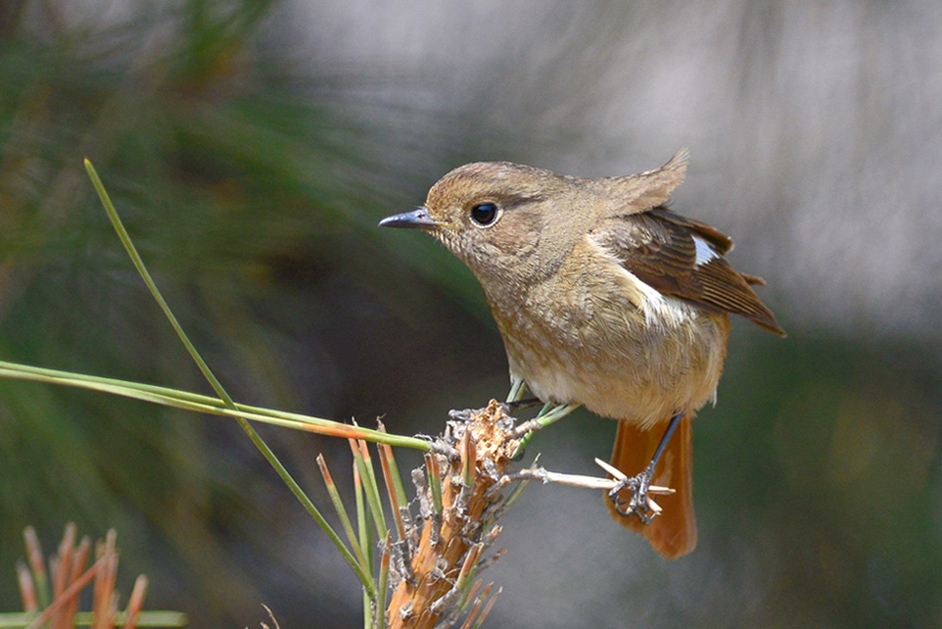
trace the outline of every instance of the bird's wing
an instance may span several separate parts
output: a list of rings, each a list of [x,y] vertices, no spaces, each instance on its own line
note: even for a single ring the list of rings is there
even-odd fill
[[[761,278],[742,274],[735,270],[722,255],[732,249],[732,241],[713,227],[675,214],[662,206],[645,212],[612,217],[590,233],[592,239],[630,273],[662,294],[680,299],[709,310],[742,315],[762,327],[778,334],[785,335],[772,312],[762,303],[750,285],[761,283]]]

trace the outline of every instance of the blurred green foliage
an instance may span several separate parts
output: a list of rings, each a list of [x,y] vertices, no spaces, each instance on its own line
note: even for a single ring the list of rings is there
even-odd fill
[[[131,3],[125,16],[69,16],[53,3],[22,2],[6,5],[0,38],[0,349],[5,359],[202,390],[206,388],[128,262],[81,170],[84,156],[97,165],[138,247],[157,276],[181,320],[242,400],[322,412],[343,411],[345,401],[370,385],[345,386],[336,358],[345,339],[358,334],[356,320],[377,317],[359,310],[400,309],[411,300],[390,290],[389,280],[408,278],[408,271],[376,273],[377,260],[389,258],[375,243],[374,225],[387,208],[417,199],[401,172],[423,164],[389,163],[396,151],[381,149],[394,108],[376,122],[347,101],[338,80],[313,81],[293,72],[273,46],[271,2]],[[198,625],[225,612],[241,618],[258,611],[259,584],[231,561],[232,552],[260,552],[271,541],[244,535],[239,519],[257,519],[271,526],[278,516],[265,497],[284,493],[231,426],[92,395],[0,381],[0,514],[0,606],[14,608],[13,566],[24,526],[33,523],[51,540],[68,518],[85,530],[121,529],[132,570],[151,572],[157,599],[176,588]],[[287,446],[306,465],[314,463],[309,444],[301,453],[290,437]],[[325,325],[338,331],[333,348],[317,341]]]
[[[396,433],[432,432],[446,408],[481,404],[505,387],[503,353],[472,276],[441,249],[415,233],[377,233],[377,218],[420,203],[429,184],[453,165],[474,157],[476,145],[504,146],[456,112],[378,99],[370,88],[390,78],[354,74],[293,55],[284,14],[274,2],[192,0],[175,3],[130,2],[102,15],[72,15],[51,2],[19,0],[0,9],[0,355],[7,360],[206,391],[205,385],[130,266],[83,173],[82,157],[94,162],[146,261],[187,330],[238,400],[344,418],[391,414],[387,423]],[[651,569],[688,575],[681,597],[664,589],[656,576],[624,583],[624,606],[657,600],[648,626],[933,626],[942,621],[942,481],[939,468],[942,373],[937,348],[917,342],[866,340],[789,326],[786,308],[781,319],[791,336],[784,342],[737,325],[717,409],[705,409],[697,423],[697,505],[702,533],[698,559]],[[360,616],[354,581],[334,572],[320,546],[311,552],[311,575],[299,567],[298,550],[318,543],[296,506],[233,424],[87,393],[0,380],[0,608],[16,608],[13,567],[24,526],[34,523],[44,539],[57,539],[63,522],[74,519],[84,531],[119,530],[128,574],[148,573],[155,602],[187,612],[197,627],[265,619],[257,603],[272,601],[282,625],[350,626]],[[343,461],[345,446],[263,429],[318,500],[314,457],[321,449]],[[604,456],[613,426],[573,422],[553,427],[576,447]],[[760,574],[760,591],[747,601],[735,597],[743,575]],[[749,557],[754,572],[736,570]],[[339,595],[330,583],[352,584]],[[540,436],[532,447],[552,449]]]
[[[697,506],[707,519],[721,553],[754,552],[772,589],[762,624],[852,626],[933,626],[942,612],[942,606],[935,594],[942,583],[942,550],[939,533],[939,441],[942,436],[942,380],[936,352],[922,345],[891,340],[863,342],[838,339],[827,333],[799,330],[783,343],[761,338],[747,347],[732,345],[719,407],[704,413],[698,425],[698,469],[703,471],[700,481],[711,488],[710,500]]]

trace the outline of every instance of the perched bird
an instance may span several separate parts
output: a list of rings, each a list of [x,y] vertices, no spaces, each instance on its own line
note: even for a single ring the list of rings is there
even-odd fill
[[[734,243],[715,228],[667,209],[668,194],[684,179],[689,153],[681,151],[660,168],[627,177],[577,178],[509,162],[470,163],[449,172],[431,188],[425,204],[414,211],[387,217],[380,226],[419,228],[431,234],[468,265],[479,280],[506,347],[512,383],[522,381],[541,401],[577,405],[619,421],[611,464],[629,476],[641,472],[612,495],[609,507],[616,519],[645,536],[658,552],[673,559],[694,550],[697,536],[692,500],[692,420],[696,411],[714,397],[726,353],[730,313],[741,315],[770,331],[784,336],[784,331],[750,286],[764,281],[737,271],[724,259]],[[659,497],[660,515],[654,519],[645,492],[649,483],[675,488],[676,493]]]

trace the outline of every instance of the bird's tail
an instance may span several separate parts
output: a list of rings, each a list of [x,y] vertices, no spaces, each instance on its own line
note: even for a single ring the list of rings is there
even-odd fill
[[[624,516],[618,513],[612,501],[606,496],[606,503],[614,518],[626,527],[644,536],[656,551],[668,558],[673,559],[687,554],[695,548],[697,540],[697,530],[692,498],[692,475],[693,469],[692,446],[692,413],[688,413],[680,422],[659,462],[651,484],[673,488],[677,493],[653,497],[663,510],[649,525],[645,525],[636,516]],[[648,465],[661,439],[666,423],[659,423],[650,429],[642,430],[625,421],[619,421],[611,463],[629,477],[636,475]],[[630,497],[630,490],[623,490],[622,497],[627,501]]]

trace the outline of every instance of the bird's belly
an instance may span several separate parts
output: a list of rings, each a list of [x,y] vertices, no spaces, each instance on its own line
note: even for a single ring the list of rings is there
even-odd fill
[[[651,326],[641,322],[625,322],[631,329],[625,333],[581,334],[558,335],[543,330],[536,334],[504,334],[512,376],[522,377],[534,394],[545,401],[581,404],[599,415],[629,421],[645,428],[667,420],[679,412],[696,411],[714,396],[723,363],[729,324],[725,315],[697,311],[688,319],[666,326]]]

